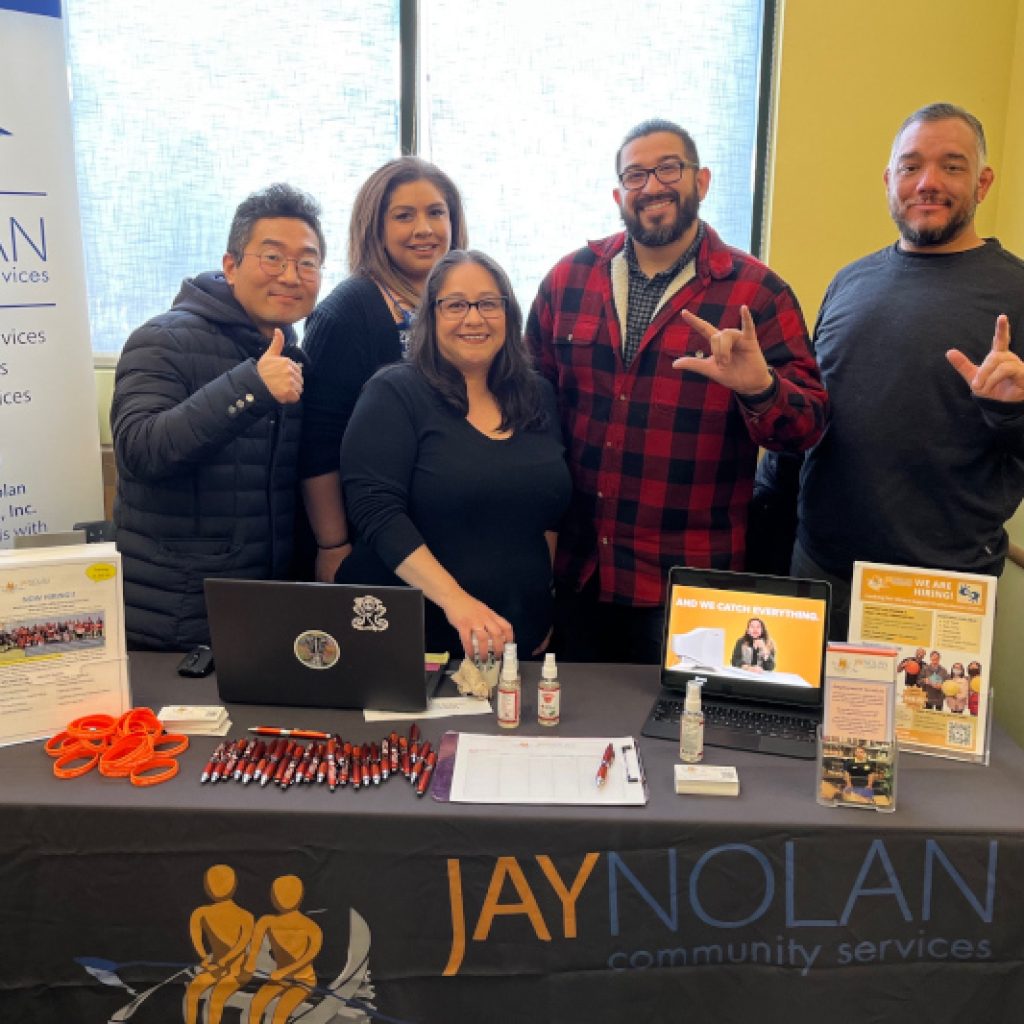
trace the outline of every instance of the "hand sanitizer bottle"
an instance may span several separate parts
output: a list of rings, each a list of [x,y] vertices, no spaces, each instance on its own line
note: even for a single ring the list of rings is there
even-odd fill
[[[510,729],[516,728],[520,725],[521,705],[521,678],[519,672],[517,645],[511,642],[505,644],[503,662],[499,678],[497,693],[497,723],[501,728]]]
[[[537,708],[538,724],[542,726],[554,726],[558,724],[560,719],[560,683],[558,679],[554,653],[546,653],[538,688],[538,695]]]
[[[680,740],[679,755],[681,761],[689,763],[699,762],[703,759],[704,717],[701,707],[701,683],[695,679],[687,682],[687,689],[683,712],[680,718]]]

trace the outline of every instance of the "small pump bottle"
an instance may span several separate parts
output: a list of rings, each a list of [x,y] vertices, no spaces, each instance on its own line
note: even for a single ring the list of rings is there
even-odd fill
[[[704,717],[701,707],[701,683],[695,679],[687,682],[687,690],[682,714],[680,718],[680,738],[679,755],[681,761],[689,763],[700,762],[703,757],[704,731]]]
[[[541,676],[538,686],[537,717],[539,726],[556,726],[560,720],[560,683],[558,679],[554,653],[547,653],[542,668]]]
[[[510,729],[516,728],[520,725],[522,684],[519,672],[517,645],[513,643],[505,643],[503,659],[497,690],[497,723],[501,728]]]

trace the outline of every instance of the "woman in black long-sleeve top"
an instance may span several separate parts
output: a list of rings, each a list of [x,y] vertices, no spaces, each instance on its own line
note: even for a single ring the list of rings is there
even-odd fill
[[[515,639],[524,657],[542,648],[551,625],[551,559],[559,522],[568,502],[571,488],[552,390],[531,368],[521,337],[521,314],[506,275],[494,261],[480,253],[452,251],[432,271],[414,331],[409,362],[382,370],[367,384],[353,414],[342,448],[345,502],[357,535],[354,552],[341,565],[338,582],[405,582],[421,588],[428,599],[427,644],[430,650],[500,650],[505,642]]]

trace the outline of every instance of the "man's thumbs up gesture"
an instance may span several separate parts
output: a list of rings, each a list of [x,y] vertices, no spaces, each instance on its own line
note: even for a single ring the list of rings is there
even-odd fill
[[[257,370],[261,378],[273,397],[281,404],[290,404],[299,401],[303,388],[303,380],[302,367],[289,357],[282,355],[285,343],[283,332],[277,327],[266,351],[257,363]]]

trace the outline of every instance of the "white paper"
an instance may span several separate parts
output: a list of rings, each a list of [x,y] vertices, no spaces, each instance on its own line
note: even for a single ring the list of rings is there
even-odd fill
[[[456,802],[496,804],[605,805],[641,805],[647,802],[646,787],[635,741],[632,737],[579,738],[481,735],[461,733],[456,754],[450,800]],[[596,784],[597,774],[609,742],[616,756],[601,787]]]
[[[444,697],[431,699],[426,710],[418,712],[404,712],[375,709],[364,709],[364,720],[368,722],[432,719],[466,715],[474,715],[493,714],[493,709],[489,701],[473,697]]]

